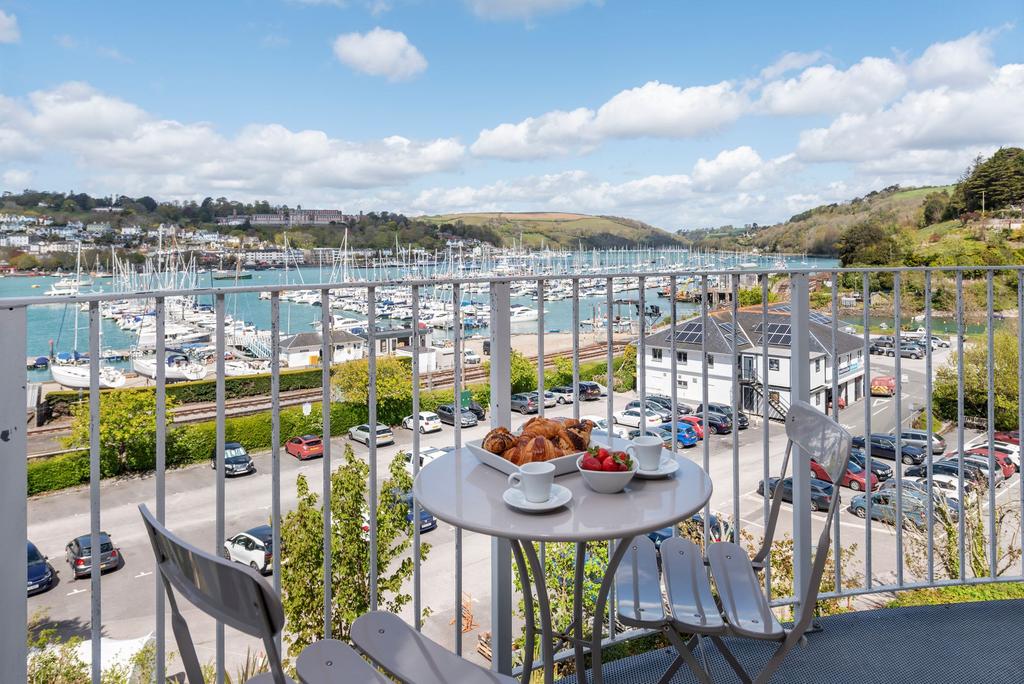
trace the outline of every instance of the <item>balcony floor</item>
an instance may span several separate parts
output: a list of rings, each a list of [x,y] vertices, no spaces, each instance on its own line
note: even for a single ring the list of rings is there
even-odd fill
[[[1024,654],[1015,646],[1024,636],[1024,599],[932,606],[870,610],[823,618],[822,631],[808,635],[808,647],[794,647],[772,679],[773,683],[841,684],[942,683],[947,684],[1018,684],[1024,681]],[[676,654],[674,650],[661,649],[610,663],[604,668],[606,684],[638,684],[658,682]],[[767,662],[776,645],[736,639],[725,640],[748,670],[755,673]],[[731,683],[740,681],[709,640],[705,646],[714,683]],[[684,665],[671,680],[672,684],[689,684],[697,681]],[[575,675],[562,679],[560,684],[577,684]]]

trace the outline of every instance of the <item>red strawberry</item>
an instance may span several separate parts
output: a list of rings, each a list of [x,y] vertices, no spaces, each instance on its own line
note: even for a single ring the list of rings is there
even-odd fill
[[[631,470],[632,465],[631,461],[627,454],[624,453],[617,454],[613,460],[617,467],[617,470],[621,472]]]
[[[603,469],[602,461],[591,456],[587,456],[582,459],[580,466],[581,468],[586,470],[599,471]]]
[[[597,450],[597,457],[603,461],[604,459],[608,458],[611,454],[606,448],[602,447]]]
[[[620,467],[613,458],[608,458],[603,461],[602,468],[603,471],[614,472],[620,472]]]

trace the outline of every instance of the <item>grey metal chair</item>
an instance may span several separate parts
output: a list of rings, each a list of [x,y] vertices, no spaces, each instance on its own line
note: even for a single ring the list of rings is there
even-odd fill
[[[516,679],[480,667],[445,649],[413,629],[398,616],[384,611],[374,611],[361,616],[353,623],[350,636],[357,647],[381,668],[403,683],[415,684],[518,684]]]
[[[800,598],[800,619],[788,629],[777,621],[757,574],[767,563],[782,501],[782,486],[775,487],[764,541],[753,559],[735,542],[719,542],[708,545],[705,559],[694,542],[681,538],[666,539],[661,545],[662,577],[666,593],[664,602],[657,582],[658,570],[653,543],[645,537],[634,538],[617,575],[617,608],[620,620],[631,626],[660,628],[680,653],[660,682],[666,683],[685,662],[701,682],[711,682],[691,650],[697,635],[710,638],[743,683],[766,683],[788,653],[811,625],[818,593],[830,546],[832,524],[839,500],[838,491],[833,495],[817,545],[806,590]],[[826,469],[832,482],[840,482],[849,460],[852,437],[842,426],[806,402],[794,401],[786,415],[787,444],[779,482],[785,477],[794,443]],[[755,677],[748,674],[722,639],[726,635],[779,643],[770,660]],[[715,581],[717,600],[712,592],[707,572],[708,566]],[[693,635],[689,642],[683,641],[682,634]]]
[[[203,612],[244,633],[262,640],[271,671],[249,680],[250,684],[295,684],[284,674],[275,639],[284,625],[284,613],[279,599],[261,576],[249,567],[234,563],[200,550],[178,538],[158,522],[144,504],[139,507],[154,553],[157,569],[163,582],[172,615],[172,628],[188,683],[203,684],[201,668],[187,623],[180,611],[175,591]],[[334,640],[324,640],[308,646],[297,659],[296,670],[302,684],[387,684],[387,680],[347,644]]]

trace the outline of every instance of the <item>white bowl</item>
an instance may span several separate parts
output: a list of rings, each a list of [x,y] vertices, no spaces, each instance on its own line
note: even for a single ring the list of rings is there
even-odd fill
[[[586,454],[582,454],[576,461],[577,467],[588,487],[599,493],[610,494],[621,492],[633,478],[638,468],[638,463],[635,458],[631,458],[632,469],[625,471],[601,471],[585,470],[579,466]]]

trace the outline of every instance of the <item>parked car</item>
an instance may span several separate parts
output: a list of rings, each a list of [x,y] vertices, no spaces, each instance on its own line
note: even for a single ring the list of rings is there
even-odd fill
[[[876,433],[870,436],[872,458],[884,458],[890,460],[897,460],[895,438],[889,435]],[[901,449],[899,460],[906,465],[913,465],[920,464],[925,458],[924,450],[919,447],[908,444],[900,444]],[[864,448],[865,442],[863,436],[857,436],[852,439],[852,446],[859,448]]]
[[[1005,479],[1010,479],[1017,470],[1010,455],[997,449],[993,445],[992,452],[993,458],[1001,470]],[[967,451],[966,455],[978,456],[987,462],[989,454],[989,449],[987,444]]]
[[[732,432],[732,427],[731,418],[727,416],[714,411],[708,411],[707,418],[706,432],[713,434],[726,434]]]
[[[302,435],[304,436],[294,437],[286,442],[285,449],[287,453],[300,460],[306,460],[312,458],[323,456],[324,449],[321,437],[314,435]]]
[[[996,440],[1019,446],[1020,444],[1019,430],[1014,430],[1010,431],[1001,431],[993,433]]]
[[[894,474],[893,467],[883,462],[872,458],[871,467],[872,474],[877,478],[880,483],[892,478]],[[850,463],[855,463],[862,468],[866,468],[866,459],[863,449],[851,449]]]
[[[557,405],[555,395],[551,391],[545,390],[543,399],[545,408],[551,408]],[[528,393],[536,402],[539,398],[539,394],[536,390]]]
[[[522,393],[512,395],[510,405],[512,411],[517,411],[524,415],[538,412],[538,402],[528,394]]]
[[[834,494],[834,488],[832,484],[812,477],[810,481],[811,499],[811,511],[827,510],[831,502],[831,498]],[[782,483],[782,500],[792,504],[792,477],[786,477]],[[779,482],[779,477],[773,477],[768,479],[768,496],[772,497]],[[758,486],[758,494],[763,496],[765,487],[763,479]]]
[[[694,415],[688,415],[679,417],[679,423],[688,423],[694,430],[698,439],[701,440],[704,438],[704,428],[703,419]]]
[[[695,446],[699,440],[693,428],[685,423],[679,422],[676,426],[676,441],[678,445],[687,448]],[[669,424],[652,429],[661,436],[666,448],[671,448],[672,438],[672,426]]]
[[[436,410],[437,415],[441,423],[448,424],[454,426],[455,422],[455,409],[454,404],[444,404],[438,406]],[[461,411],[460,422],[460,427],[472,427],[478,424],[479,420],[476,414],[469,407],[463,407]]]
[[[735,542],[735,529],[717,515],[713,513],[709,515],[708,536],[710,542]],[[697,536],[703,536],[705,525],[702,513],[698,513],[680,523],[680,527],[689,527],[687,531]],[[650,532],[647,536],[654,542],[656,550],[660,551],[660,547],[663,541],[673,536],[673,527],[669,526]]]
[[[708,414],[717,413],[727,418],[730,422],[732,421],[733,411],[732,407],[726,404],[710,402],[708,404]],[[737,411],[736,420],[737,418],[737,426],[740,431],[749,428],[749,420],[747,415],[741,411]],[[703,415],[703,404],[699,404],[694,410],[695,415]]]
[[[419,412],[419,422],[418,431],[423,434],[441,431],[442,427],[441,421],[437,413],[426,411]],[[410,430],[415,429],[415,416],[411,415],[404,418],[402,422],[402,428]]]
[[[31,541],[27,541],[27,595],[30,596],[47,591],[52,587],[56,578],[56,574],[49,562],[47,557],[42,555],[37,548]]]
[[[640,427],[641,422],[648,426],[662,424],[662,416],[648,407],[642,414],[640,408],[628,408],[613,414],[613,419],[615,423],[635,427]]]
[[[655,403],[662,406],[671,412],[672,408],[672,402],[671,397],[655,394],[650,394],[646,396],[647,403]],[[694,412],[692,407],[677,400],[676,405],[676,411],[678,416],[688,415]]]
[[[994,459],[995,468],[992,472],[993,479],[992,480],[997,487],[1001,485],[1014,471],[1013,467],[1005,459],[1005,455],[1000,455]],[[972,463],[981,469],[987,478],[990,470],[990,465],[987,452],[983,453],[978,453],[964,452],[964,459],[965,463]],[[956,456],[953,456],[949,460],[956,462]]]
[[[584,416],[580,419],[588,419],[595,423],[596,427],[591,434],[592,438],[597,437],[608,437],[608,425],[607,418],[599,418],[595,416]],[[630,439],[629,435],[631,431],[629,428],[613,424],[611,434],[614,437],[626,440]]]
[[[482,363],[482,357],[472,350],[465,350],[463,353],[463,360],[466,365],[478,365]]]
[[[368,446],[371,438],[371,427],[367,424],[360,424],[349,429],[349,440],[358,441]],[[376,434],[374,439],[376,447],[395,443],[394,436],[390,427],[383,425],[376,426]]]
[[[230,537],[224,543],[224,555],[229,560],[247,565],[261,574],[265,574],[271,571],[273,563],[272,529],[270,525],[260,525]]]
[[[420,450],[420,467],[421,469],[437,458],[447,453],[442,449],[430,447],[425,449]],[[411,451],[403,452],[405,470],[411,475],[413,475],[413,455]]]
[[[1014,466],[1017,472],[1020,472],[1020,445],[1009,442],[997,440],[992,442],[993,451],[1006,455]],[[987,455],[988,444],[987,435],[982,435],[977,438],[968,442],[966,448],[971,450],[978,449],[984,449]]]
[[[958,500],[960,491],[959,478],[955,476],[946,474],[938,474],[933,471],[932,478],[932,483],[933,489],[941,491],[947,498]],[[968,496],[972,495],[977,491],[977,487],[973,481],[969,479],[964,479],[964,494]],[[927,485],[927,477],[923,477],[916,480],[926,487]]]
[[[908,429],[903,429],[900,434],[901,442],[905,444],[912,444],[921,448],[926,451],[928,447],[928,432],[924,430]],[[946,441],[939,435],[933,433],[931,438],[932,454],[942,454],[946,449]]]
[[[894,376],[875,376],[870,383],[870,392],[871,396],[891,397],[895,395],[896,389],[896,384]]]
[[[646,402],[644,405],[648,412],[652,412],[658,416],[661,422],[666,423],[671,421],[672,415],[671,409],[663,406],[655,402]],[[635,409],[639,410],[641,407],[641,400],[632,400],[626,404],[625,409]]]
[[[471,401],[462,405],[463,408],[469,410],[476,416],[478,421],[483,421],[486,417],[486,412],[480,403],[472,399]]]
[[[66,546],[65,551],[66,560],[72,571],[74,579],[90,575],[92,558],[91,536],[87,534],[71,540]],[[100,569],[101,573],[106,570],[115,569],[119,566],[121,559],[119,551],[114,545],[109,535],[105,532],[100,532]]]
[[[570,404],[575,402],[575,394],[571,386],[557,386],[556,387],[552,387],[550,391],[555,397],[557,404]]]
[[[226,477],[243,475],[257,472],[254,461],[243,446],[237,442],[226,442],[224,446],[224,473]],[[211,468],[216,469],[216,455],[211,463]]]
[[[596,381],[592,381],[592,384],[596,385],[599,391],[601,397],[608,397],[608,390],[604,385],[599,382],[595,380]]]
[[[847,469],[843,474],[839,485],[848,487],[856,491],[867,491],[876,489],[879,485],[878,479],[873,473],[867,479],[864,468],[851,461],[847,464]],[[826,469],[812,458],[810,461],[810,465],[813,477],[826,482],[832,482],[831,477]],[[870,478],[870,487],[867,483]]]
[[[414,510],[414,502],[411,492],[403,492],[397,489],[392,489],[391,494],[395,502],[406,506],[406,519],[410,524],[413,522]],[[420,508],[419,513],[419,528],[421,533],[436,529],[437,525],[436,518],[427,510]]]
[[[889,345],[884,345],[876,341],[872,341],[869,346],[869,353],[875,355],[886,355],[893,348]]]
[[[895,525],[898,521],[896,492],[890,490],[886,490],[854,496],[848,509],[855,515],[862,518],[867,517],[867,496],[871,495],[871,519],[880,521]],[[908,527],[914,526],[920,529],[926,527],[926,510],[920,499],[912,496],[902,496],[901,502],[903,526]]]
[[[988,479],[986,474],[975,464],[965,460],[963,466],[964,478],[973,482],[978,488],[987,489]],[[933,462],[931,466],[933,475],[937,474],[948,475],[955,478],[959,478],[959,466],[956,457],[948,457],[943,460]],[[928,464],[920,464],[906,469],[903,474],[905,478],[918,478],[927,477]]]
[[[578,386],[578,395],[581,401],[595,401],[605,396],[600,385],[595,382],[585,381],[581,381]]]

